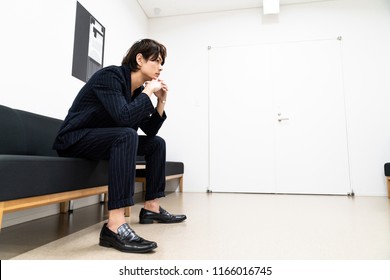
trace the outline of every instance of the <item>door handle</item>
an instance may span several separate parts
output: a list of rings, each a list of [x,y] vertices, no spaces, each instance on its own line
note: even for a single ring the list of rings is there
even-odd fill
[[[280,122],[289,120],[289,118],[278,118],[279,123]]]

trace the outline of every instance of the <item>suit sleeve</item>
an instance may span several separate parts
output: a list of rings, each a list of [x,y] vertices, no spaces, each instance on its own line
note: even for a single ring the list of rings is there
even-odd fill
[[[128,103],[126,99],[126,94],[130,95],[130,92],[127,93],[126,82],[123,77],[114,71],[108,71],[100,77],[94,88],[95,93],[105,109],[118,126],[136,127],[146,118],[148,118],[154,111],[153,105],[150,99],[147,95],[142,93],[133,100],[133,102]]]
[[[156,111],[158,110],[154,110],[154,113],[148,117],[142,120],[141,124],[140,125],[141,130],[147,135],[150,136],[156,136],[163,123],[167,117],[164,110],[163,116],[159,116],[161,115]]]

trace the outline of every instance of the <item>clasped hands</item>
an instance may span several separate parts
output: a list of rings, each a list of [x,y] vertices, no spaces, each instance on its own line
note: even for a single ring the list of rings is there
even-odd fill
[[[168,87],[166,83],[163,80],[159,79],[153,79],[153,80],[145,82],[145,87],[144,92],[148,94],[149,96],[150,97],[153,93],[160,101],[165,102],[165,101],[167,97]]]

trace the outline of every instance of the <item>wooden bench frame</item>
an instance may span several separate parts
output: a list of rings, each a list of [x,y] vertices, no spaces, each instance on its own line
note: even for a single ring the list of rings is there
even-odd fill
[[[105,200],[107,200],[108,186],[101,186],[84,189],[51,194],[31,197],[0,202],[0,232],[2,227],[2,223],[3,213],[17,211],[51,204],[60,203],[60,213],[67,213],[69,210],[69,204],[71,200],[77,199],[90,196],[96,195],[105,194]],[[183,193],[183,174],[175,174],[177,175],[166,176],[166,181],[178,178],[179,180],[179,191]],[[137,177],[135,181],[142,183],[144,191],[146,188],[146,178],[142,177]],[[131,214],[130,207],[126,207],[125,214],[128,218]],[[145,167],[143,166],[137,166],[140,169]]]
[[[387,183],[388,197],[390,200],[390,177],[386,177],[387,181],[386,179]]]
[[[81,198],[94,195],[101,193],[107,192],[108,186],[100,186],[96,187],[78,190],[64,192],[37,196],[25,198],[6,201],[0,202],[0,229],[1,231],[2,223],[3,213],[17,211],[35,207],[43,206],[51,204],[60,203],[61,212],[67,210],[67,206],[69,201],[75,199]]]

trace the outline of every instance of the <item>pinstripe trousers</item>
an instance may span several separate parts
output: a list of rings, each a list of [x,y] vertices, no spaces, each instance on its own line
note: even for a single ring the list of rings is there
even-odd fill
[[[67,149],[58,151],[60,156],[87,158],[93,160],[99,160],[101,159],[109,161],[108,195],[108,210],[116,209],[134,205],[133,196],[134,192],[136,165],[136,156],[145,156],[146,166],[146,183],[147,187],[145,196],[145,200],[151,200],[165,196],[165,172],[166,148],[164,139],[158,136],[139,136],[135,129],[124,127],[115,127],[113,128],[96,128],[92,129],[80,140]]]

